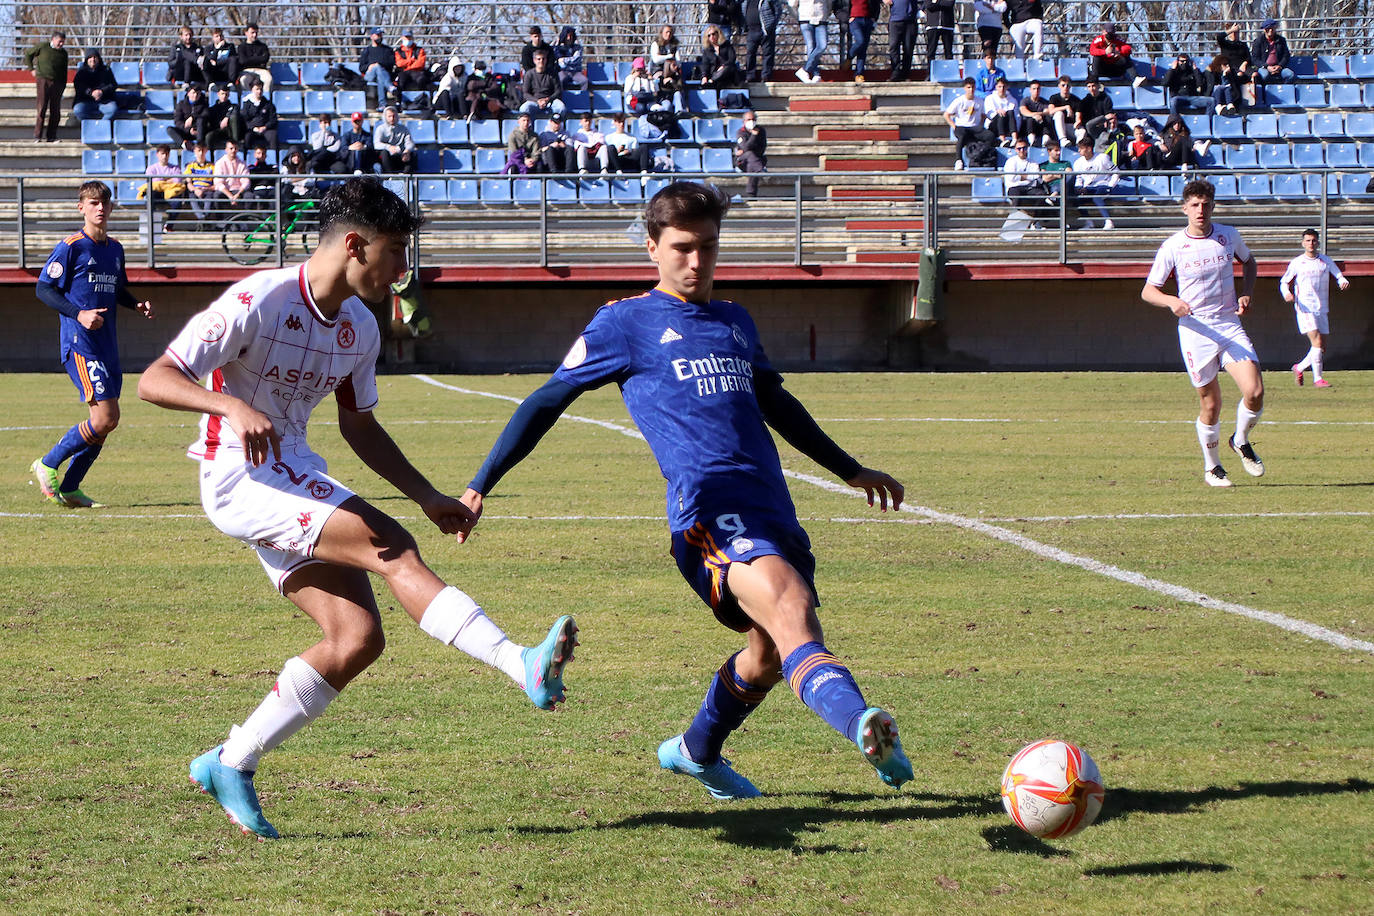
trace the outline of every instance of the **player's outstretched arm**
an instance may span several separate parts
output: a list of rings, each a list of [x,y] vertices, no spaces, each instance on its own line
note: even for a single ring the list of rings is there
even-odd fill
[[[271,456],[273,460],[280,460],[280,438],[269,417],[237,398],[204,388],[184,373],[165,352],[142,374],[138,387],[139,397],[148,402],[171,409],[222,416],[227,420],[244,446],[246,460],[254,466],[261,466]]]

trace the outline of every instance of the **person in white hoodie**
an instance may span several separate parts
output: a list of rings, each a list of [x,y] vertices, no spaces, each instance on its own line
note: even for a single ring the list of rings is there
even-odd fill
[[[789,4],[797,14],[805,46],[805,63],[795,72],[798,79],[805,83],[817,83],[821,81],[820,72],[820,61],[828,45],[828,16],[829,12],[827,0],[788,0]]]
[[[1093,141],[1086,137],[1078,143],[1080,158],[1073,163],[1073,170],[1076,174],[1074,185],[1078,196],[1091,202],[1096,208],[1103,221],[1102,229],[1110,230],[1115,228],[1106,200],[1120,180],[1120,175],[1110,157],[1105,151],[1093,155]],[[1093,221],[1085,219],[1082,228],[1093,228]]]

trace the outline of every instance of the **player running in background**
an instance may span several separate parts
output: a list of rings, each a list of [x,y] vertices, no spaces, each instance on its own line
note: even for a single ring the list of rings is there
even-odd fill
[[[89,411],[88,419],[70,428],[45,455],[34,460],[30,467],[46,500],[70,508],[102,506],[81,491],[82,481],[118,423],[122,375],[117,344],[116,305],[133,309],[150,320],[155,312],[150,301],[139,302],[128,292],[123,246],[107,234],[112,203],[110,188],[101,181],[87,181],[78,190],[78,207],[84,222],[82,230],[57,243],[35,286],[37,298],[60,314],[61,360]],[[69,458],[71,462],[59,483],[58,470]]]
[[[1263,413],[1263,386],[1257,354],[1239,319],[1249,308],[1257,274],[1257,264],[1235,228],[1212,222],[1215,188],[1205,180],[1193,180],[1183,187],[1182,208],[1189,224],[1168,238],[1158,250],[1141,295],[1146,303],[1169,310],[1177,316],[1181,351],[1191,380],[1201,399],[1196,431],[1204,454],[1204,481],[1215,488],[1233,486],[1219,460],[1221,392],[1217,374],[1222,367],[1233,377],[1240,391],[1235,432],[1228,443],[1239,456],[1248,475],[1263,476],[1265,467],[1247,437]],[[1238,259],[1243,263],[1242,292],[1237,297],[1232,263]],[[1178,295],[1168,295],[1162,288],[1173,274]]]
[[[1294,304],[1299,331],[1309,338],[1312,346],[1303,360],[1292,367],[1296,384],[1301,387],[1304,382],[1304,371],[1310,367],[1313,373],[1315,388],[1331,388],[1323,373],[1324,338],[1328,333],[1329,277],[1334,277],[1340,290],[1346,290],[1350,284],[1330,258],[1318,251],[1318,233],[1313,229],[1306,229],[1301,237],[1304,253],[1291,260],[1279,283],[1279,289],[1285,301]]]
[[[440,580],[422,561],[413,538],[401,525],[327,475],[325,461],[310,449],[305,433],[310,413],[333,393],[342,437],[367,466],[417,503],[442,532],[453,533],[474,519],[460,501],[437,491],[411,464],[373,416],[378,399],[374,370],[381,340],[375,320],[363,300],[380,301],[407,268],[406,245],[420,221],[399,198],[371,177],[351,179],[327,193],[319,209],[319,245],[305,265],[261,271],[235,284],[185,327],[141,378],[139,396],[160,406],[202,413],[200,438],[187,453],[198,460],[202,505],[219,530],[252,546],[276,587],[322,628],[321,640],[284,664],[273,688],[254,712],[223,743],[191,762],[191,779],[217,800],[243,832],[274,838],[278,833],[263,816],[252,780],[259,758],[317,717],[348,683],[380,656],[384,646],[381,619],[367,573],[381,576],[399,603],[426,633],[508,674],[540,708],[551,709],[563,698],[562,672],[576,644],[576,626],[568,615],[558,618],[541,645],[527,649],[510,641],[466,594]],[[209,376],[210,388],[196,383]]]
[[[890,714],[867,704],[848,669],[825,647],[817,614],[813,555],[790,498],[769,425],[794,447],[886,508],[900,506],[904,488],[888,474],[864,468],[821,431],[802,405],[786,391],[764,353],[752,317],[736,303],[711,299],[721,223],[729,204],[717,187],[679,181],[656,193],[646,208],[647,251],[659,270],[659,285],[648,293],[611,303],[599,310],[550,380],[520,404],[462,499],[480,517],[484,495],[533,448],[579,394],[612,382],[618,384],[629,412],[650,445],[666,480],[673,555],[683,576],[724,625],[747,635],[747,646],[722,664],[690,728],[662,743],[657,752],[661,767],[698,778],[717,799],[746,798],[761,794],[720,755],[724,742],[783,677],[806,705],[860,749],[885,782],[896,787],[913,776]]]

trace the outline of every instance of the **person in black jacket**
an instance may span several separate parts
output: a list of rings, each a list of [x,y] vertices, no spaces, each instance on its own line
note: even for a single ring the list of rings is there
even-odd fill
[[[734,32],[745,29],[745,22],[743,10],[740,0],[707,0],[706,22],[719,28],[725,42],[732,43]]]
[[[944,59],[953,59],[953,41],[955,21],[955,0],[922,0],[922,7],[926,14],[927,61],[935,59],[936,49],[939,44],[944,43]]]
[[[205,77],[200,64],[202,53],[200,45],[196,42],[191,27],[184,25],[179,28],[179,39],[172,47],[168,61],[169,66],[168,75],[169,80],[178,85],[186,85],[192,83],[204,83]]]
[[[1188,54],[1180,53],[1165,75],[1163,83],[1169,98],[1169,109],[1171,118],[1179,116],[1183,109],[1207,111],[1212,105],[1212,82],[1210,78],[1210,71],[1197,69]]]
[[[185,150],[191,150],[196,142],[203,142],[206,114],[208,110],[201,85],[193,83],[187,87],[185,95],[176,104],[173,111],[173,123],[167,129],[169,134],[179,142]]]
[[[278,116],[274,104],[264,94],[262,81],[255,80],[251,85],[249,95],[242,99],[240,105],[240,113],[246,125],[245,138],[246,147],[250,149],[261,147],[276,149],[278,144]]]
[[[363,47],[358,58],[358,68],[365,81],[375,88],[378,106],[384,105],[388,99],[399,102],[399,96],[395,89],[393,78],[395,67],[395,51],[383,42],[383,31],[379,26],[370,30],[368,44]]]
[[[700,56],[702,86],[718,89],[737,88],[742,82],[742,75],[737,65],[735,51],[733,45],[724,39],[723,33],[718,26],[712,25],[707,27]]]
[[[102,119],[112,120],[118,109],[116,98],[116,82],[112,70],[104,64],[99,51],[94,48],[87,48],[82,63],[75,73],[73,115],[80,120]]]
[[[245,90],[249,89],[255,77],[263,82],[265,91],[269,96],[273,87],[273,78],[270,72],[270,50],[266,44],[259,39],[259,29],[256,22],[249,22],[244,29],[244,41],[237,46],[237,58],[241,70],[240,85]]]
[[[208,106],[205,118],[204,136],[209,147],[215,149],[222,147],[225,140],[232,140],[237,144],[243,144],[245,128],[238,105],[230,96],[230,83],[221,83],[216,89],[216,101]]]
[[[1277,32],[1277,21],[1271,18],[1263,21],[1261,25],[1261,35],[1252,42],[1250,53],[1250,62],[1257,90],[1262,88],[1267,82],[1292,82],[1294,74],[1290,66],[1290,54],[1286,38]]]
[[[212,43],[202,48],[201,67],[209,84],[236,83],[240,75],[240,65],[235,47],[226,40],[223,29],[216,27],[211,30]]]
[[[766,156],[767,140],[765,128],[757,124],[755,113],[751,110],[743,113],[743,125],[735,137],[734,158],[736,167],[749,176],[746,182],[746,195],[751,198],[757,198],[759,180],[757,175],[766,171]]]

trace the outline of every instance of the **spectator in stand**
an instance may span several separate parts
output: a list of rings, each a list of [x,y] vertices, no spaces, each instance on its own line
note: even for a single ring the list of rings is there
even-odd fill
[[[202,56],[202,49],[194,37],[192,29],[187,25],[182,25],[179,29],[179,38],[170,51],[168,62],[169,66],[168,79],[175,84],[182,86],[193,83],[205,83],[205,76],[201,66]]]
[[[1094,38],[1089,45],[1089,77],[1105,78],[1109,79],[1133,77],[1133,85],[1138,86],[1145,82],[1145,77],[1135,75],[1135,64],[1131,57],[1132,46],[1119,37],[1116,25],[1108,23],[1104,28],[1103,32]]]
[[[343,151],[341,155],[347,171],[351,171],[355,175],[364,173],[371,174],[375,160],[372,132],[367,125],[362,112],[353,112],[350,117],[350,127],[342,136]]]
[[[1168,95],[1170,117],[1177,117],[1185,109],[1206,111],[1212,107],[1210,71],[1198,70],[1194,65],[1190,56],[1185,53],[1179,53],[1164,78],[1163,83]]]
[[[305,151],[298,145],[292,145],[280,167],[280,173],[288,178],[281,182],[283,206],[303,198],[314,198],[319,196],[316,178],[312,177]]]
[[[273,86],[273,78],[270,71],[270,50],[266,44],[260,40],[258,24],[250,21],[244,28],[244,40],[237,47],[237,57],[241,72],[239,80],[241,88],[249,89],[255,78],[263,83],[266,93],[270,96]]]
[[[558,75],[551,70],[549,64],[550,59],[548,52],[540,51],[535,53],[533,70],[525,71],[522,82],[525,100],[520,110],[522,113],[545,116],[552,113],[562,114],[565,110],[565,105],[561,98],[562,88]]]
[[[556,113],[550,116],[547,128],[538,135],[540,156],[544,171],[553,174],[563,174],[572,172],[575,159],[572,139],[564,128],[562,116]]]
[[[1086,138],[1078,142],[1080,157],[1074,164],[1076,197],[1094,204],[1103,222],[1102,228],[1110,230],[1115,228],[1107,203],[1109,197],[1119,182],[1120,175],[1110,158],[1105,152],[1094,154],[1092,141]],[[1083,219],[1083,228],[1094,228],[1094,222],[1089,219]]]
[[[866,60],[870,39],[879,9],[879,0],[851,0],[850,9],[850,26],[851,42],[850,61],[854,74],[854,81],[860,83],[865,81]]]
[[[264,83],[260,80],[254,80],[250,86],[249,95],[240,101],[240,111],[247,129],[245,135],[247,145],[251,148],[262,147],[276,149],[278,142],[278,115],[274,104],[264,93]]]
[[[325,112],[318,116],[316,127],[308,135],[309,152],[307,154],[307,162],[311,172],[324,173],[333,171],[343,173],[346,169],[342,156],[344,146],[342,135],[334,128],[332,116]]]
[[[554,49],[542,38],[542,29],[538,26],[531,26],[528,35],[529,41],[522,47],[521,56],[521,68],[523,73],[534,69],[535,64],[534,60],[536,53],[543,51],[552,59]]]
[[[473,71],[466,80],[464,92],[468,112],[467,117],[480,122],[488,117],[498,117],[507,109],[504,90],[505,82],[500,76],[488,70],[485,62],[480,60],[475,63]]]
[[[1050,102],[1041,96],[1042,86],[1040,80],[1030,80],[1026,96],[1020,102],[1018,110],[1021,129],[1020,136],[1032,145],[1038,142],[1043,146],[1057,134],[1052,116],[1049,114]]]
[[[746,28],[742,4],[739,0],[707,0],[706,23],[720,28],[725,41],[733,43],[733,34]]]
[[[466,69],[459,56],[455,53],[449,60],[431,98],[431,109],[436,116],[463,119],[467,118],[470,110],[464,89],[467,78]]]
[[[889,46],[888,51],[890,71],[889,81],[908,80],[911,75],[911,68],[918,28],[917,8],[919,0],[882,0],[889,8]],[[819,0],[822,6],[825,0]]]
[[[1046,146],[1047,162],[1040,164],[1040,174],[1046,190],[1047,215],[1050,207],[1057,209],[1065,190],[1063,173],[1070,170],[1070,164],[1061,160],[1062,150],[1061,145],[1052,139]],[[1059,223],[1056,217],[1053,224]]]
[[[975,81],[971,76],[963,80],[963,94],[953,99],[943,112],[943,116],[954,132],[956,143],[956,159],[953,167],[957,170],[964,169],[963,154],[964,148],[975,139],[991,138],[992,135],[982,128],[983,106],[976,94]]]
[[[777,30],[782,16],[783,0],[746,0],[745,17],[747,27],[746,62],[747,80],[752,81],[771,81],[775,66]]]
[[[828,0],[830,13],[835,19],[836,25],[835,34],[837,45],[837,60],[843,63],[849,59],[851,48],[851,39],[849,31],[849,18],[850,0]]]
[[[259,146],[252,149],[252,160],[248,165],[250,181],[249,195],[257,206],[266,206],[275,200],[277,183],[271,176],[278,174],[277,168],[269,161],[267,148]]]
[[[1060,146],[1072,146],[1076,141],[1080,133],[1084,132],[1081,108],[1081,98],[1072,92],[1072,79],[1067,76],[1060,76],[1058,80],[1058,92],[1050,97],[1047,112],[1053,121]]]
[[[658,78],[657,107],[680,112],[687,110],[685,99],[685,82],[680,64],[675,58],[665,61],[663,70]],[[724,41],[721,46],[722,53],[727,49],[731,59],[735,61],[733,44]],[[737,81],[742,81],[742,76],[736,67]]]
[[[204,132],[207,144],[213,149],[222,147],[226,140],[233,140],[237,145],[244,141],[245,126],[237,103],[230,97],[230,84],[224,83],[216,87],[216,101],[206,109]]]
[[[719,90],[735,88],[741,85],[743,81],[741,72],[737,64],[733,45],[725,41],[722,33],[718,27],[708,26],[705,32],[703,44],[700,56],[701,86]]]
[[[369,33],[368,42],[361,51],[358,60],[358,68],[363,78],[375,90],[378,106],[383,105],[389,100],[398,100],[393,79],[395,68],[395,51],[383,42],[383,30],[379,27],[373,27]]]
[[[619,175],[627,171],[645,173],[652,171],[652,151],[649,147],[640,145],[637,138],[626,130],[626,115],[616,112],[612,117],[613,130],[604,138],[608,149],[609,167]]]
[[[394,52],[395,80],[395,87],[398,93],[412,90],[425,91],[429,89],[431,82],[428,66],[427,53],[424,48],[415,41],[413,30],[408,28],[403,31],[401,42]]]
[[[995,56],[990,52],[985,52],[980,65],[974,76],[977,90],[980,95],[985,95],[993,93],[997,79],[1005,79],[1005,71],[997,66]]]
[[[222,28],[216,27],[211,30],[212,43],[202,49],[201,67],[208,83],[236,83],[240,75],[240,64],[236,49],[233,44],[229,43]]]
[[[985,127],[997,135],[999,147],[1011,147],[1017,134],[1017,102],[1008,92],[1008,83],[1005,76],[999,76],[995,81],[993,91],[983,98],[983,109],[985,120]]]
[[[1144,124],[1137,122],[1132,129],[1132,139],[1128,146],[1126,168],[1133,170],[1155,171],[1160,168],[1162,148],[1147,137]]]
[[[1218,54],[1208,66],[1213,86],[1212,97],[1217,115],[1236,115],[1248,105],[1244,87],[1248,84],[1247,71],[1235,69],[1226,54]]]
[[[953,41],[955,26],[955,0],[923,0],[926,17],[926,40],[927,62],[934,60],[937,48],[941,43],[944,47],[944,59],[948,60],[953,59]]]
[[[657,37],[650,43],[648,57],[649,73],[656,75],[660,72],[668,59],[678,59],[680,64],[679,51],[679,42],[671,25],[664,25],[660,29]]]
[[[577,166],[579,174],[587,174],[591,160],[595,159],[600,167],[597,171],[606,172],[610,170],[609,156],[610,152],[605,135],[595,127],[593,116],[589,113],[585,113],[580,116],[579,128],[573,135],[573,141]]]
[[[980,41],[982,54],[996,56],[1003,29],[1003,18],[1008,8],[1006,0],[973,0],[973,9],[975,13],[975,24]]]
[[[1219,51],[1228,58],[1232,67],[1238,72],[1247,71],[1250,63],[1250,47],[1239,37],[1240,23],[1232,21],[1224,24],[1223,31],[1215,34],[1215,40]],[[1247,82],[1249,77],[1247,72],[1246,76]]]
[[[155,161],[147,166],[146,174],[149,180],[145,186],[155,205],[159,202],[165,203],[166,214],[162,228],[164,232],[169,231],[176,212],[181,206],[181,200],[186,191],[185,183],[181,179],[181,170],[170,162],[170,146],[163,144],[155,148]]]
[[[736,136],[734,150],[734,162],[737,168],[748,175],[745,192],[747,197],[754,198],[758,197],[759,174],[766,172],[767,159],[766,155],[767,141],[766,130],[757,123],[755,113],[751,110],[746,110],[743,114],[743,123]]]
[[[212,228],[205,223],[212,206],[214,191],[214,164],[207,159],[209,149],[203,141],[196,141],[193,146],[194,152],[193,160],[184,166],[183,173],[187,178],[187,200],[195,220],[193,227],[196,231]]]
[[[238,155],[238,145],[232,140],[225,140],[223,156],[215,162],[213,170],[215,194],[218,205],[221,209],[236,209],[240,207],[251,186],[247,164]]]
[[[675,122],[665,122],[658,113],[646,112],[639,117],[636,127],[636,131],[641,142],[641,148],[645,149],[648,154],[647,159],[652,164],[656,151],[664,148],[669,141],[672,133],[677,131]]]
[[[1028,57],[1038,60],[1042,58],[1043,24],[1044,12],[1041,0],[1007,0],[1007,8],[1003,21],[1009,25],[1016,57],[1023,60]]]
[[[167,129],[168,134],[181,143],[183,149],[190,150],[196,142],[204,140],[205,119],[208,109],[200,84],[191,83],[186,89],[185,95],[174,105],[172,123]]]
[[[377,152],[382,172],[392,174],[400,173],[413,174],[416,169],[416,145],[407,127],[401,122],[398,108],[394,105],[388,105],[383,112],[383,122],[374,132],[374,148]]]
[[[1081,124],[1085,131],[1090,131],[1090,125],[1114,109],[1114,104],[1110,96],[1104,91],[1100,79],[1090,76],[1087,82],[1087,93],[1080,101],[1079,111],[1081,118]]]
[[[587,87],[588,79],[585,71],[584,50],[582,45],[578,40],[576,29],[572,26],[566,26],[560,31],[558,42],[553,51],[553,58],[560,78],[564,87],[579,90]]]
[[[1093,142],[1095,151],[1106,153],[1115,167],[1122,167],[1127,157],[1131,135],[1119,121],[1118,114],[1113,110],[1094,122],[1090,122],[1087,126],[1089,137]]]
[[[517,118],[517,126],[510,134],[507,140],[508,159],[500,174],[527,174],[537,169],[541,163],[538,136],[533,129],[531,115],[522,111]]]
[[[1211,140],[1205,140],[1195,144],[1187,125],[1179,115],[1169,119],[1162,130],[1158,146],[1161,152],[1159,163],[1160,168],[1197,168],[1200,164],[1199,156],[1205,156],[1210,148]]]
[[[1039,176],[1039,165],[1028,158],[1029,145],[1025,139],[1017,139],[1015,143],[1015,154],[1006,161],[1003,168],[1003,180],[1006,196],[1014,208],[1036,215],[1043,206],[1045,188]]]
[[[116,97],[117,84],[111,68],[104,64],[99,49],[87,48],[84,59],[74,75],[74,101],[71,112],[78,120],[112,120],[119,109]]]
[[[803,37],[805,52],[804,63],[794,72],[799,81],[805,83],[820,82],[820,61],[828,44],[828,0],[788,0],[789,4],[797,14],[800,30]],[[910,0],[898,0],[909,5]]]
[[[631,64],[631,70],[622,87],[624,101],[628,110],[637,113],[654,107],[659,99],[659,80],[649,75],[646,68],[646,63],[644,57],[636,57]]]
[[[1290,66],[1290,54],[1286,38],[1277,32],[1277,21],[1269,17],[1261,23],[1261,35],[1254,40],[1250,50],[1250,64],[1257,90],[1261,90],[1269,82],[1291,83],[1295,75]]]
[[[24,56],[25,66],[33,71],[36,88],[36,115],[34,131],[34,140],[42,142],[52,142],[56,140],[57,129],[61,118],[60,109],[62,96],[66,88],[69,56],[64,47],[66,36],[62,31],[54,31],[47,42],[37,44],[25,51]]]

